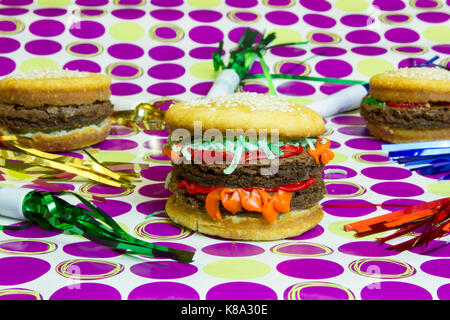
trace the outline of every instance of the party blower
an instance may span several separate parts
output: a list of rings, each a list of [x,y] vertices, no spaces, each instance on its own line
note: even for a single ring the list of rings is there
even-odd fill
[[[191,262],[194,254],[193,252],[174,249],[149,243],[133,237],[123,230],[112,218],[99,208],[75,193],[69,192],[52,193],[22,188],[0,186],[0,215],[27,222],[21,225],[0,226],[0,230],[22,230],[35,223],[46,230],[61,230],[74,234],[81,235],[94,242],[125,253],[150,257],[167,258],[186,263]],[[70,204],[59,196],[74,196],[89,209]]]

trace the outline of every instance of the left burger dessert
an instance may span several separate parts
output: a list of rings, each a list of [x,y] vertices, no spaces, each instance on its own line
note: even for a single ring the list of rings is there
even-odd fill
[[[105,75],[97,73],[50,69],[48,70],[35,70],[8,75],[0,80],[0,134],[20,136],[31,138],[23,140],[24,144],[37,149],[48,152],[64,152],[83,148],[103,141],[109,133],[111,124],[110,119],[114,107],[110,100],[110,79]]]

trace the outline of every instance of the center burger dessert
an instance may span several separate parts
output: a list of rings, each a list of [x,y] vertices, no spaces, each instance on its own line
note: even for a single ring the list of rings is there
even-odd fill
[[[102,141],[107,137],[110,129],[110,117],[113,111],[113,106],[110,100],[110,80],[106,75],[95,73],[66,70],[36,70],[8,75],[0,80],[0,135],[10,135],[21,136],[31,138],[20,141],[31,147],[48,152],[62,152],[78,149],[92,145]]]
[[[204,98],[178,103],[170,107],[165,116],[165,120],[171,133],[164,151],[172,160],[173,169],[166,183],[172,194],[166,203],[166,212],[173,221],[194,231],[224,238],[239,240],[273,240],[296,236],[316,226],[324,216],[319,202],[326,193],[322,173],[325,164],[334,157],[329,140],[319,137],[325,130],[324,121],[320,115],[307,108],[270,95],[243,92],[212,98]]]
[[[414,68],[403,68],[392,70],[373,76],[369,82],[369,94],[362,100],[360,112],[362,117],[366,120],[368,129],[373,136],[385,141],[395,143],[450,139],[450,71],[440,68],[416,67]]]

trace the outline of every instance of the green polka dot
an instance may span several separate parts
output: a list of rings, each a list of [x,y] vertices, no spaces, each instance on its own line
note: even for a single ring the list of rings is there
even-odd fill
[[[143,27],[137,23],[129,22],[120,22],[112,25],[109,29],[109,34],[114,38],[121,41],[135,41],[141,38],[145,35],[145,31]]]
[[[391,63],[384,59],[378,58],[369,58],[361,60],[357,63],[356,68],[360,73],[368,77],[371,77],[377,74],[382,73],[386,71],[394,69],[394,67]]]
[[[53,60],[46,58],[42,58],[38,57],[40,58],[31,58],[24,61],[20,64],[19,69],[20,71],[24,72],[32,70],[41,69],[58,69],[59,67],[57,62]]]
[[[268,34],[274,32],[276,36],[275,40],[269,45],[272,45],[286,43],[294,42],[298,42],[305,41],[304,37],[299,33],[291,29],[287,28],[276,28],[278,29],[274,29],[267,33]]]
[[[333,151],[334,153],[334,158],[329,163],[330,165],[339,163],[344,162],[348,160],[348,157],[344,154]]]
[[[225,259],[216,261],[209,264],[204,267],[203,271],[208,274],[215,277],[233,280],[241,280],[258,278],[268,274],[270,271],[270,267],[263,263],[258,261],[247,259]]]
[[[304,98],[300,97],[296,97],[294,98],[287,98],[286,100],[290,101],[290,102],[305,106],[310,103],[314,101],[313,99]]]
[[[429,185],[427,188],[428,191],[432,193],[440,196],[449,197],[450,195],[450,181],[439,181]]]
[[[93,154],[93,157],[97,160],[101,162],[129,162],[134,161],[136,157],[137,156],[131,153],[119,151],[102,151]]]
[[[367,2],[363,0],[337,0],[335,4],[335,6],[339,9],[343,11],[350,12],[357,12],[366,11],[368,7],[369,6]]]
[[[48,6],[53,7],[70,5],[72,2],[72,0],[38,0],[37,3],[39,5],[44,6]]]
[[[379,233],[359,238],[355,238],[356,231],[345,231],[344,226],[347,224],[362,220],[365,218],[360,218],[362,219],[348,220],[340,221],[329,224],[328,229],[330,232],[336,235],[341,237],[355,240],[359,239],[364,240],[376,238],[381,236],[387,232],[385,232]]]
[[[201,62],[193,64],[190,68],[189,71],[190,74],[197,78],[205,80],[212,80],[216,79],[219,73],[219,71],[215,71],[214,68],[212,61],[208,61],[206,62]]]
[[[423,32],[423,36],[427,39],[431,41],[441,43],[445,43],[450,42],[450,27],[446,26],[442,26],[440,25],[438,26],[433,26],[426,28]]]
[[[218,6],[221,4],[221,0],[189,0],[187,1],[188,5],[199,8],[210,8]]]

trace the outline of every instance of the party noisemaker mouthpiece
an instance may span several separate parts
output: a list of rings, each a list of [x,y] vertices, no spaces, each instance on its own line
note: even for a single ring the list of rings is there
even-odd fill
[[[7,187],[0,186],[0,215],[8,217],[28,221],[24,226],[0,226],[0,230],[18,230],[23,229],[34,223],[47,230],[57,229],[80,235],[94,242],[125,253],[150,257],[167,258],[186,263],[192,262],[194,252],[179,250],[149,243],[133,237],[123,230],[107,213],[75,193],[69,192],[52,193],[48,192],[29,190],[23,188]],[[82,203],[89,209],[73,205],[57,196],[75,196]]]

